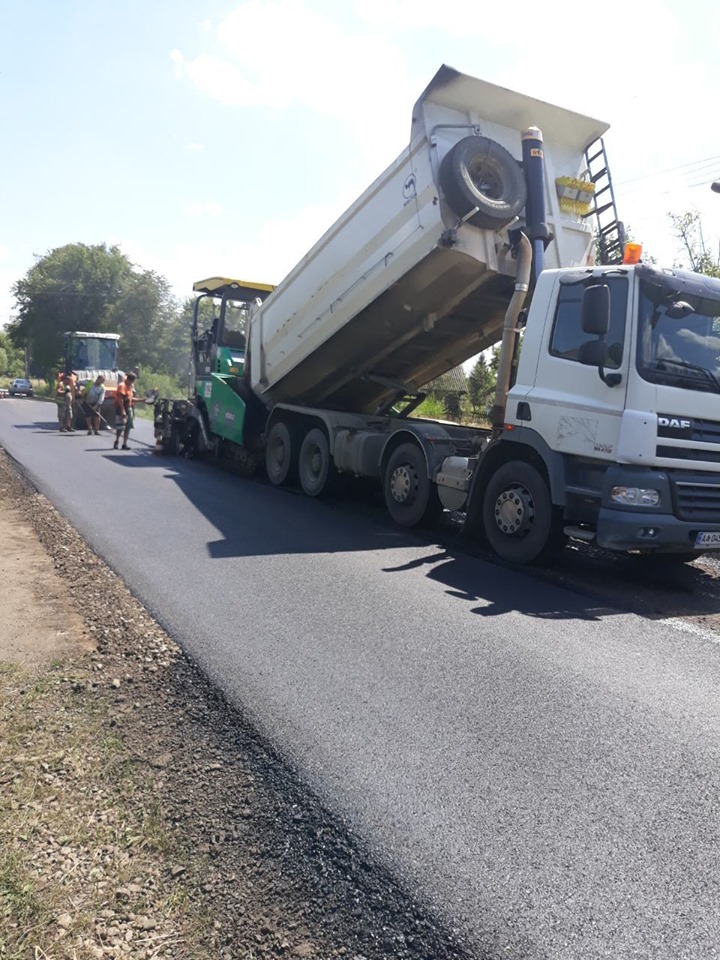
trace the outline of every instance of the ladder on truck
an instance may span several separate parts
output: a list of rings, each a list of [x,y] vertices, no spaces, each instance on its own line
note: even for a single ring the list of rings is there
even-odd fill
[[[600,263],[604,265],[613,264],[622,262],[626,237],[624,226],[618,217],[612,181],[603,139],[600,138],[589,146],[585,153],[588,175],[595,188],[593,195],[592,207],[584,217],[595,217],[597,228],[597,241]]]

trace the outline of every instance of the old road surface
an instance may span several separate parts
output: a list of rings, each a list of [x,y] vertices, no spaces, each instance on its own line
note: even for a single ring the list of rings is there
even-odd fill
[[[447,924],[468,938],[477,958],[709,960],[720,955],[719,828],[720,648],[713,635],[629,614],[590,598],[396,530],[373,512],[336,503],[326,504],[235,477],[201,463],[165,459],[153,453],[151,424],[140,422],[130,453],[113,452],[109,438],[57,434],[51,404],[15,399],[0,401],[0,442],[233,702],[241,702],[257,724],[333,810],[345,818],[391,870]]]

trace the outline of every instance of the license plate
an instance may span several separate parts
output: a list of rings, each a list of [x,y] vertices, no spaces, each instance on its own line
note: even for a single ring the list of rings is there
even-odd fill
[[[699,532],[696,538],[695,545],[695,549],[720,548],[720,532]]]

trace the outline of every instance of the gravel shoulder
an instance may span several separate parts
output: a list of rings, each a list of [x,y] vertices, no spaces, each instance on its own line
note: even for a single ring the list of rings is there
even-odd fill
[[[471,955],[381,870],[259,738],[243,716],[230,708],[105,564],[0,450],[0,756],[0,959],[51,958],[229,958],[292,957],[441,960]]]

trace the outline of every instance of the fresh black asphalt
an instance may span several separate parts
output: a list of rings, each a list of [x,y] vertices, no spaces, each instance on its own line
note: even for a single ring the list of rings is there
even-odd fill
[[[52,405],[22,399],[0,400],[0,442],[233,702],[238,703],[335,812],[360,833],[398,877],[476,945],[477,955],[501,958],[703,960],[720,955],[719,839],[720,645],[705,637],[640,617],[397,530],[380,516],[246,481],[198,462],[166,459],[154,453],[151,424],[140,421],[129,453],[111,450],[111,438],[58,434]]]

